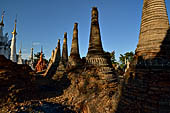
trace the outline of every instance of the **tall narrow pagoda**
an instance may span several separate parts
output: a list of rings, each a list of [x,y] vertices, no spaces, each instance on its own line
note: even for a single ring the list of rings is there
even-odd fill
[[[11,45],[10,49],[11,47],[11,51],[10,60],[14,62],[17,62],[16,49],[16,34],[17,36],[16,28],[16,24],[17,20],[15,20],[15,25],[14,29],[12,33],[13,37],[12,38]]]
[[[101,79],[107,80],[111,81],[111,80],[115,81],[116,84],[117,80],[117,75],[115,74],[115,70],[113,69],[109,55],[105,53],[104,52],[102,45],[101,37],[100,32],[98,15],[98,11],[97,7],[93,7],[91,13],[91,23],[90,36],[88,52],[86,58],[86,64],[89,65],[97,67],[99,70],[99,74]]]
[[[45,76],[52,77],[55,73],[59,64],[60,58],[61,60],[60,46],[60,39],[58,39],[58,43],[56,49],[55,47],[55,52],[53,49],[52,54],[52,55],[50,59],[50,61],[48,65],[47,69],[44,75]]]
[[[97,7],[93,7],[92,9],[91,16],[91,25],[90,34],[90,38],[88,52],[87,56],[99,55],[103,55],[104,51],[103,53],[103,49],[101,39],[99,24],[98,19],[98,12]]]
[[[73,35],[72,41],[71,52],[69,58],[67,67],[70,68],[76,68],[77,66],[81,66],[82,64],[82,63],[79,52],[78,36],[78,23],[76,23],[74,24]]]
[[[63,47],[61,48],[63,48],[62,51],[62,58],[61,59],[65,67],[66,67],[68,60],[68,54],[67,41],[67,32],[64,33]]]
[[[57,69],[56,68],[55,73],[53,77],[51,78],[54,80],[55,80],[62,77],[65,71],[66,71],[66,67],[68,63],[68,56],[67,41],[67,34],[65,31],[64,35],[63,46],[61,60],[60,58],[59,63]]]

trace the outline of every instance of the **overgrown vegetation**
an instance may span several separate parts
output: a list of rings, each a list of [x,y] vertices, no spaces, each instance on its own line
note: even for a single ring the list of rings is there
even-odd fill
[[[110,57],[112,64],[117,65],[122,69],[126,66],[127,62],[129,62],[133,61],[134,56],[134,52],[133,51],[127,52],[123,54],[120,54],[119,60],[117,61],[115,57],[115,51],[111,51],[113,52],[105,52],[110,54]]]

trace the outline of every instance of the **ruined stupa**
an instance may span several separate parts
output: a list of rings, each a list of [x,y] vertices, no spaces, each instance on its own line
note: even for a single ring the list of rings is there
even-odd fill
[[[66,70],[66,68],[68,61],[68,55],[67,40],[67,34],[65,31],[64,36],[64,37],[62,49],[62,55],[60,61],[59,59],[59,63],[57,69],[55,71],[55,75],[51,78],[55,80],[63,76],[63,74]]]
[[[67,68],[70,69],[78,67],[76,66],[81,66],[82,64],[82,63],[79,52],[78,36],[78,23],[76,23],[74,24],[73,35],[72,42],[71,51],[68,62]]]
[[[61,48],[63,48],[62,51],[62,58],[61,59],[65,67],[66,67],[68,60],[68,54],[67,41],[67,32],[64,33],[63,47]]]
[[[55,47],[55,52],[53,49],[52,54],[52,55],[50,59],[50,61],[48,65],[47,69],[44,75],[45,76],[51,76],[49,77],[53,76],[54,73],[55,75],[55,71],[56,71],[59,64],[60,58],[61,60],[60,46],[60,39],[58,39],[58,43],[56,49]]]
[[[123,87],[122,95],[119,102],[118,107],[117,113],[127,112],[130,113],[169,113],[170,111],[170,75],[170,28],[165,4],[165,0],[143,0],[143,11],[141,24],[141,28],[139,38],[139,43],[138,43],[135,55],[134,60],[130,65],[130,67],[126,75],[126,79],[127,78]]]
[[[38,72],[43,72],[46,68],[46,64],[43,58],[43,53],[41,48],[40,60],[39,58],[38,62],[35,67],[35,71]]]
[[[113,80],[117,81],[117,77],[114,71],[115,71],[112,66],[111,61],[109,55],[105,54],[103,49],[102,44],[101,38],[99,25],[98,18],[98,11],[96,7],[94,7],[92,8],[91,17],[91,25],[90,36],[88,52],[86,58],[87,65],[90,65],[98,67],[101,79],[109,80]]]
[[[140,56],[141,58],[145,60],[150,59],[156,59],[160,58],[160,60],[167,59],[169,59],[170,57],[170,51],[169,53],[170,46],[168,38],[169,36],[168,32],[169,26],[169,22],[167,14],[167,12],[165,4],[165,0],[144,0],[143,11],[141,25],[139,38],[139,42],[137,46],[136,52],[136,56]],[[151,63],[156,63],[157,62],[153,62]],[[154,64],[150,64],[152,65]]]
[[[88,52],[87,57],[95,56],[98,55],[103,55],[104,51],[103,50],[101,39],[99,24],[98,19],[98,11],[96,7],[94,7],[92,8],[91,17],[91,25],[90,34],[90,38]]]

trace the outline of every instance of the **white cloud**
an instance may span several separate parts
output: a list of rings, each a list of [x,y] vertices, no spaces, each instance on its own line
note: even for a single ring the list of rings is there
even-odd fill
[[[32,44],[33,46],[37,46],[40,45],[40,42],[33,42]]]
[[[27,49],[23,48],[22,50],[23,52],[27,52]]]
[[[28,59],[30,55],[29,53],[23,53],[22,56],[23,59]]]

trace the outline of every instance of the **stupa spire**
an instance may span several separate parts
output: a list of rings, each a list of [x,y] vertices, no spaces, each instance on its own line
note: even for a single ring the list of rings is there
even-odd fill
[[[12,33],[13,35],[17,35],[16,28],[17,19],[15,19],[15,24],[14,29]]]
[[[57,48],[60,48],[60,39],[58,39],[57,46]]]
[[[111,62],[110,58],[108,57],[109,55],[105,53],[104,52],[103,47],[102,49],[102,44],[101,40],[99,24],[98,19],[98,11],[96,7],[94,7],[92,8],[91,21],[91,25],[90,38],[88,52],[86,58],[86,64],[88,65],[92,65],[96,67],[99,71],[98,70],[99,74],[99,76],[102,80],[103,79],[110,81],[114,81],[116,85],[117,83],[117,75],[116,75],[112,65]]]
[[[57,47],[56,47],[54,52],[53,63],[56,63],[58,65],[61,55],[60,50],[60,39],[58,39]]]
[[[142,56],[143,59],[150,59],[155,58],[159,54],[160,57],[167,57],[167,54],[170,59],[170,52],[169,50],[170,46],[169,41],[166,45],[166,43],[162,43],[166,41],[168,35],[167,35],[169,27],[169,22],[166,9],[165,0],[144,0],[143,5],[143,9],[141,25],[140,31],[139,42],[136,51],[136,55],[138,56]],[[165,52],[160,52],[163,51]]]
[[[68,59],[68,55],[67,42],[67,32],[65,32],[64,35],[63,45],[62,54],[62,60],[65,66],[66,66]]]
[[[91,13],[91,23],[90,38],[89,43],[88,54],[86,55],[90,55],[103,54],[103,51],[101,39],[100,31],[98,19],[98,12],[97,7],[93,7]]]
[[[78,38],[78,23],[75,23],[74,26],[73,32],[73,36],[72,43],[70,56],[75,56],[80,57],[79,52]]]
[[[59,64],[61,58],[60,49],[60,39],[58,39],[57,48],[56,46],[55,50],[52,51],[52,54],[51,59],[48,65],[46,72],[45,71],[44,76],[52,77],[53,75],[53,73],[54,75],[56,71]]]
[[[17,61],[16,56],[16,34],[17,36],[16,29],[16,22],[17,22],[15,18],[15,25],[14,29],[12,33],[13,35],[11,43],[11,48],[10,46],[11,50],[11,54],[10,59],[14,62],[16,62]]]
[[[5,11],[3,11],[2,14],[1,19],[0,26],[4,27],[4,25],[3,20]]]
[[[71,51],[68,62],[67,68],[68,70],[74,68],[78,66],[81,66],[82,64],[82,63],[79,52],[78,36],[78,23],[76,23],[74,24],[73,35],[72,42]]]

